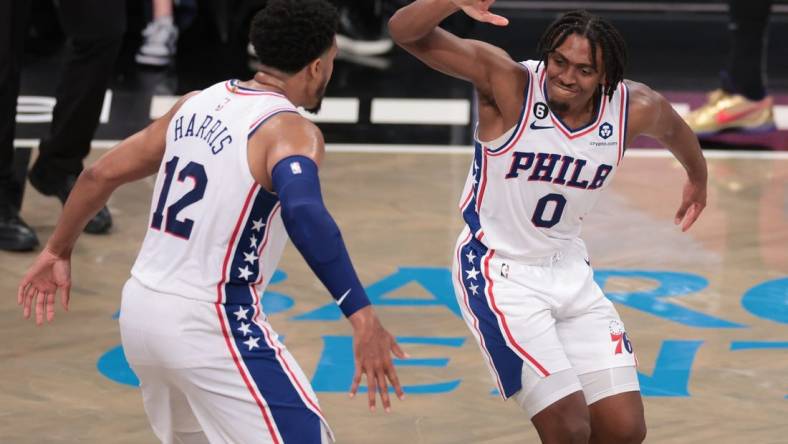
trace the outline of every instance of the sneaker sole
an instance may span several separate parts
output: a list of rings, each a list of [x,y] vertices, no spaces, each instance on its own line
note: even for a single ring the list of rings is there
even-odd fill
[[[695,133],[698,138],[707,137],[728,133],[751,134],[755,135],[760,134],[764,134],[776,131],[778,127],[773,123],[766,124],[756,127],[728,127],[715,131],[701,132]]]

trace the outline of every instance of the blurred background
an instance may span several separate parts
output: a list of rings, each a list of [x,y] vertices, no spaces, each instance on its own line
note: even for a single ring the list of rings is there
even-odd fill
[[[339,42],[341,51],[326,97],[349,100],[330,100],[318,119],[329,143],[470,145],[471,141],[472,88],[467,84],[432,71],[391,43],[386,36],[385,21],[405,0],[335,1],[343,16]],[[708,92],[720,87],[720,73],[729,62],[732,34],[729,28],[728,4],[723,0],[660,1],[511,1],[497,1],[493,9],[511,20],[507,29],[478,24],[458,13],[443,25],[462,36],[481,39],[505,48],[516,61],[536,57],[535,44],[542,31],[558,14],[572,8],[585,8],[609,18],[624,33],[631,56],[626,78],[644,82],[668,96],[683,114],[706,103]],[[248,49],[247,30],[252,14],[266,3],[262,0],[176,0],[172,6],[172,28],[178,34],[176,39],[165,29],[149,29],[154,9],[149,0],[126,1],[127,25],[95,138],[101,140],[119,140],[146,125],[152,116],[160,115],[172,102],[172,97],[230,78],[250,78],[256,63]],[[56,74],[62,61],[65,38],[53,0],[32,0],[33,10],[25,44],[16,139],[38,139],[47,131],[50,102],[39,97],[54,97]],[[788,7],[788,1],[775,1],[763,37],[762,73],[768,93],[775,99],[774,117],[777,131],[742,136],[738,130],[703,138],[704,148],[788,149]],[[435,100],[433,118],[414,119],[406,103],[380,101],[384,99],[458,99],[453,101]],[[145,44],[155,53],[157,41],[173,47],[162,56],[145,58]],[[634,142],[634,147],[652,147],[653,143],[643,140]],[[17,145],[35,145],[25,140]],[[757,63],[745,69],[757,70]]]

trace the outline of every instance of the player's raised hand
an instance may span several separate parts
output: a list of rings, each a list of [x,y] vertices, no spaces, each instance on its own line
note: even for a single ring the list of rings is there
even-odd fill
[[[698,183],[688,180],[684,186],[682,196],[682,202],[675,216],[674,223],[681,226],[682,231],[686,231],[692,226],[706,206],[707,191],[705,181]]]
[[[61,257],[45,248],[29,268],[18,287],[17,304],[23,306],[23,314],[26,320],[30,318],[33,304],[35,304],[36,324],[42,325],[45,315],[48,322],[54,320],[56,295],[60,290],[60,297],[63,308],[68,311],[71,284],[70,273],[70,256]]]
[[[354,329],[354,351],[355,371],[349,397],[354,397],[360,385],[362,374],[366,376],[370,411],[375,411],[376,401],[376,393],[380,394],[385,411],[389,413],[391,406],[388,391],[388,383],[392,385],[397,396],[400,400],[404,399],[404,393],[399,382],[392,360],[392,353],[399,358],[406,358],[407,356],[401,349],[391,334],[384,329],[370,305],[359,310],[349,317]]]
[[[492,24],[498,26],[507,26],[509,22],[508,19],[502,16],[491,13],[489,9],[496,0],[451,0],[455,5],[459,7],[469,16],[478,21]]]

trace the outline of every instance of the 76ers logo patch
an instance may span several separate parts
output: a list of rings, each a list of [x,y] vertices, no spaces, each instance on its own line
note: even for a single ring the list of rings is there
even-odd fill
[[[608,139],[613,133],[613,128],[611,124],[607,122],[604,122],[599,128],[599,136],[604,139]]]
[[[620,322],[613,320],[609,323],[609,328],[611,340],[615,344],[614,354],[619,354],[623,353],[623,350],[631,354],[633,353],[633,347],[627,336],[623,326]]]

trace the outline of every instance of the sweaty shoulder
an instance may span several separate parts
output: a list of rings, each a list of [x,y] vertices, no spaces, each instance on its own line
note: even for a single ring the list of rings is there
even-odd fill
[[[272,191],[271,172],[274,166],[282,159],[296,155],[309,157],[319,165],[324,153],[324,139],[321,131],[316,125],[296,112],[284,112],[276,115],[263,124],[248,142],[248,158],[251,172],[256,181],[268,190]]]
[[[624,80],[629,92],[629,104],[627,133],[627,139],[632,140],[637,136],[646,132],[660,116],[662,102],[665,99],[658,93],[645,84],[629,80]]]

